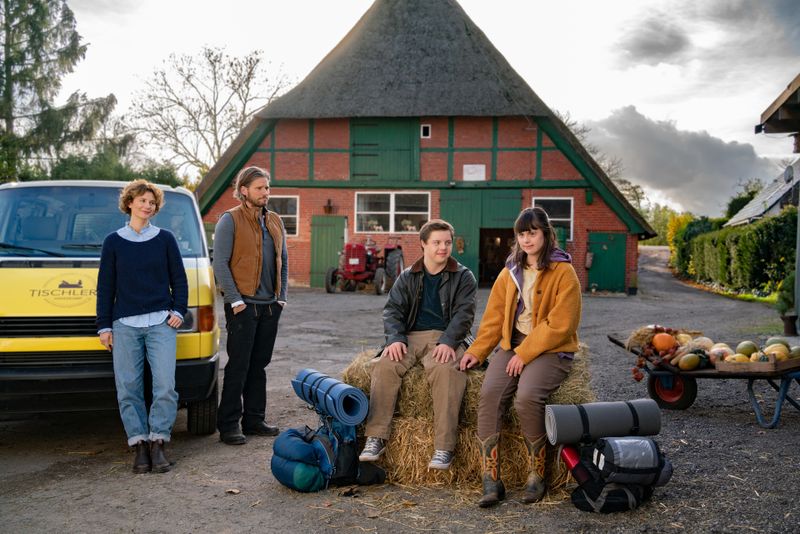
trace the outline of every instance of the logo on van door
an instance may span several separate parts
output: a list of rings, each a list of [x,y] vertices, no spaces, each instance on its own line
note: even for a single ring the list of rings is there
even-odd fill
[[[74,273],[64,273],[56,275],[49,280],[39,288],[33,288],[29,290],[31,297],[35,299],[41,299],[49,304],[65,308],[75,307],[85,303],[96,298],[96,280],[89,276],[82,274],[77,278]]]

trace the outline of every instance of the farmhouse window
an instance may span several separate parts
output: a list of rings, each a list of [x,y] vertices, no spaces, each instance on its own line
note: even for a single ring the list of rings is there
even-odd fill
[[[558,234],[560,227],[562,230],[567,241],[572,241],[573,237],[572,231],[573,227],[573,199],[569,197],[533,197],[533,206],[543,208],[547,213],[552,225]]]
[[[268,209],[278,214],[285,226],[287,236],[298,236],[298,230],[299,196],[270,196],[268,203]]]
[[[430,217],[430,193],[403,192],[379,193],[356,192],[356,232],[382,233],[416,233]]]

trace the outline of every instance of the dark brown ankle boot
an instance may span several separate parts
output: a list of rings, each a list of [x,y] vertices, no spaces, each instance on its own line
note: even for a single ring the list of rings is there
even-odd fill
[[[151,461],[149,443],[143,440],[138,442],[135,446],[135,458],[133,464],[133,472],[137,474],[145,473],[151,471]]]
[[[503,483],[500,479],[500,464],[498,450],[498,446],[499,434],[493,434],[485,440],[478,439],[480,443],[482,456],[482,469],[483,495],[478,503],[480,507],[485,508],[495,505],[505,498],[505,488]]]
[[[152,464],[152,471],[156,473],[163,473],[168,471],[171,469],[171,465],[165,454],[164,445],[163,440],[156,440],[151,442],[150,453]]]
[[[525,503],[532,503],[539,502],[544,496],[546,488],[544,479],[545,473],[546,436],[544,434],[532,442],[527,438],[524,439],[529,452],[530,468],[530,472],[523,495],[522,500]]]

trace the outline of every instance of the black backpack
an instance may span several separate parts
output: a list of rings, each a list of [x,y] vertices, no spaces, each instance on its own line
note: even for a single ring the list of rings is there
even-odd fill
[[[666,484],[672,475],[672,465],[663,454],[655,441],[650,438],[632,437],[634,438],[603,438],[580,448],[580,464],[589,474],[589,480],[573,490],[571,497],[572,503],[580,510],[598,513],[611,513],[632,510],[650,499],[653,493],[653,487]]]

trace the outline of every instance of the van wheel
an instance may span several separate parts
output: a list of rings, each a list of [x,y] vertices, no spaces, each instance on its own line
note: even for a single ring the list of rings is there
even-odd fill
[[[216,430],[218,401],[218,384],[215,385],[210,396],[205,400],[188,403],[187,410],[187,424],[189,432],[196,435],[208,435],[214,433]]]

